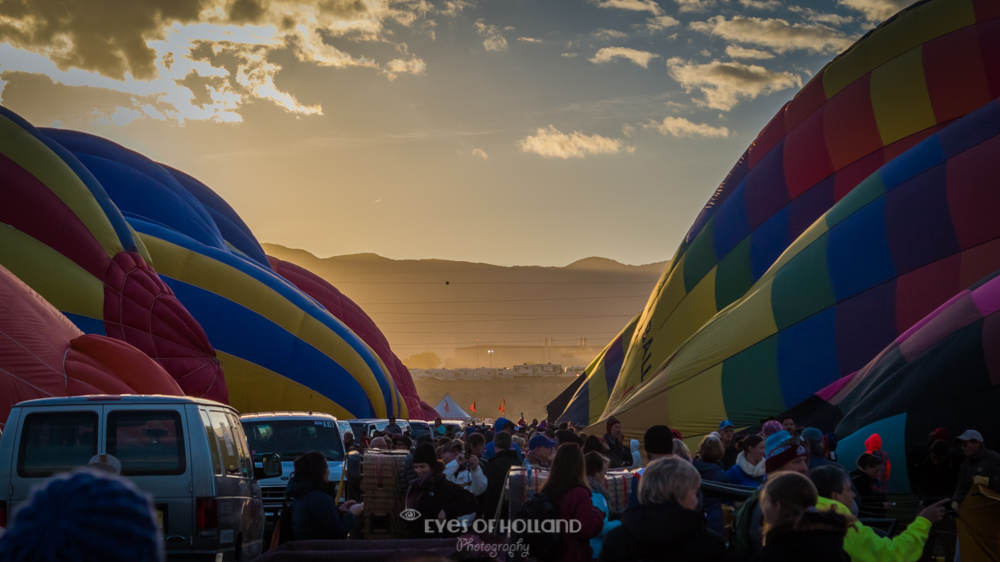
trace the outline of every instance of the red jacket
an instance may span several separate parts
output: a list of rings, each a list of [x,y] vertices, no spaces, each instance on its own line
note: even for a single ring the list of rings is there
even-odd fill
[[[566,548],[559,560],[563,562],[593,562],[593,553],[589,541],[600,533],[603,528],[605,514],[593,505],[590,492],[585,487],[578,487],[570,490],[561,500],[559,506],[559,520],[577,520],[582,524],[579,532],[572,534],[563,532],[562,537]]]

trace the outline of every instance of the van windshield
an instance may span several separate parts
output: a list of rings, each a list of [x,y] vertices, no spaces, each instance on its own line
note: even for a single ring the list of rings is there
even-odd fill
[[[292,461],[306,453],[316,451],[323,453],[328,461],[343,461],[344,453],[340,434],[335,421],[321,420],[261,420],[242,422],[254,460],[258,462],[263,453],[274,453],[279,455],[283,461]]]

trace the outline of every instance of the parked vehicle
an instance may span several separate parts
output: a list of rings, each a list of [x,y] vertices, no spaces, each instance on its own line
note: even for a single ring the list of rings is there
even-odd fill
[[[37,399],[19,403],[12,410],[0,441],[0,458],[10,460],[0,465],[0,511],[4,522],[27,500],[32,489],[51,476],[86,465],[94,455],[114,456],[121,464],[121,475],[151,494],[163,533],[168,560],[240,561],[253,559],[262,552],[264,521],[262,496],[257,478],[281,476],[281,462],[275,455],[263,455],[261,468],[255,470],[237,412],[233,408],[213,401],[186,397],[124,395],[99,395],[82,397]]]
[[[294,466],[295,459],[308,452],[319,451],[326,456],[330,469],[329,481],[335,485],[340,481],[345,457],[344,434],[353,430],[347,421],[340,421],[330,414],[314,412],[267,412],[241,415],[240,421],[247,436],[251,454],[255,463],[260,463],[263,454],[276,454],[281,458],[282,472],[280,476],[261,480],[259,484],[261,489],[266,520],[265,537],[269,535],[286,500],[286,488]]]
[[[431,428],[428,422],[423,421],[409,420],[409,424],[411,432],[411,437],[414,441],[423,435],[431,434]]]

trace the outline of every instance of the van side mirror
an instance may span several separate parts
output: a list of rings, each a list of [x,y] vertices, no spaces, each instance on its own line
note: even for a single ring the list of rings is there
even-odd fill
[[[265,453],[261,455],[261,467],[254,467],[254,478],[257,480],[282,476],[282,466],[279,454],[269,453]]]

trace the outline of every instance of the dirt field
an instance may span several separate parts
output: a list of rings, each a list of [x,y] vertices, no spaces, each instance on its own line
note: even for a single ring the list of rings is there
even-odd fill
[[[466,412],[475,417],[495,418],[499,416],[498,409],[502,398],[506,399],[507,417],[515,420],[523,413],[529,423],[533,417],[541,420],[545,418],[545,405],[553,399],[573,381],[568,377],[533,377],[529,378],[504,379],[484,381],[442,381],[434,379],[414,381],[421,398],[432,406],[436,406],[447,392]],[[473,414],[468,407],[476,401],[477,412]]]

